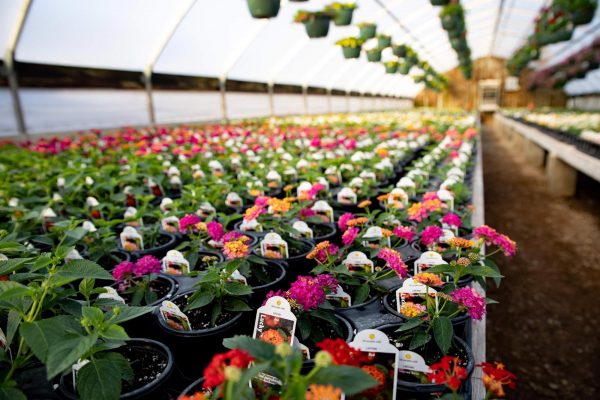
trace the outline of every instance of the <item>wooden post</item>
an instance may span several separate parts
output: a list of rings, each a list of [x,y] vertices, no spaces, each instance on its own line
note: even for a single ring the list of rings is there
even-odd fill
[[[546,170],[550,193],[557,196],[569,197],[574,195],[576,191],[577,175],[577,170],[566,163],[555,154],[551,153],[548,158]]]

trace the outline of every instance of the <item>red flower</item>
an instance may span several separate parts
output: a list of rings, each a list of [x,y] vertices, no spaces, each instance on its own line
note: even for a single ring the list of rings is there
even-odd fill
[[[235,349],[227,352],[215,355],[204,371],[204,376],[205,380],[202,387],[206,389],[211,389],[222,384],[225,379],[224,373],[225,367],[230,366],[241,368],[245,368],[255,359],[243,350]]]
[[[352,347],[341,338],[331,339],[328,338],[316,344],[317,347],[329,353],[333,360],[334,364],[339,365],[346,365],[358,367],[362,364],[369,361],[368,360],[367,356],[359,350]]]
[[[505,397],[505,394],[503,386],[506,385],[513,390],[516,385],[516,376],[512,373],[504,369],[504,365],[499,363],[492,364],[484,361],[482,364],[477,366],[482,368],[484,374],[483,379],[484,384],[488,393],[497,398]]]
[[[467,377],[466,369],[459,365],[461,361],[458,357],[445,356],[437,363],[430,365],[431,372],[426,375],[430,383],[440,384],[444,384],[454,392],[456,392],[460,387],[462,383]]]

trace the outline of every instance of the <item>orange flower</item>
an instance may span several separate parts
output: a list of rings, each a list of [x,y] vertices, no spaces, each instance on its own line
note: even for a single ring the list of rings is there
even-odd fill
[[[294,185],[288,184],[290,185],[287,185],[283,188],[284,192],[288,192],[294,189]]]
[[[426,309],[424,305],[410,302],[407,302],[402,305],[400,309],[400,313],[404,316],[409,318],[413,318],[418,316],[426,312]]]
[[[245,236],[237,240],[230,241],[224,244],[223,249],[223,253],[226,255],[227,259],[241,258],[247,256],[249,252],[249,246],[243,242],[247,242],[247,239]]]
[[[320,251],[324,250],[326,251],[329,247],[331,242],[327,241],[323,241],[323,242],[318,243],[312,251],[307,254],[306,258],[309,259],[313,259],[317,256]]]
[[[204,392],[197,392],[191,395],[181,395],[179,398],[179,400],[206,400],[208,399]]]
[[[379,385],[371,388],[362,392],[363,395],[367,397],[374,396],[380,393],[384,390],[385,386],[386,378],[385,374],[375,366],[371,365],[367,365],[360,368],[364,371],[373,377],[377,381],[379,382]]]
[[[425,285],[432,286],[442,286],[444,283],[438,275],[431,273],[418,273],[420,274],[416,274],[413,278],[414,280]]]
[[[339,400],[341,397],[341,390],[330,385],[311,384],[308,391],[305,394],[305,400]]]
[[[390,194],[382,194],[377,197],[377,200],[381,202],[386,201],[387,201],[387,199],[392,195]]]
[[[365,208],[371,205],[371,201],[369,200],[365,200],[363,201],[358,204],[358,208]]]
[[[263,255],[266,258],[281,259],[283,256],[277,252],[270,250],[266,250]]]
[[[465,249],[472,248],[475,244],[472,240],[456,237],[454,237],[449,239],[445,242],[448,244],[452,247]]]
[[[348,221],[347,222],[347,226],[352,227],[358,225],[363,225],[367,223],[369,221],[368,218],[364,217],[360,217],[352,219]]]
[[[270,329],[265,331],[260,335],[260,339],[265,342],[275,345],[276,345],[280,344],[284,342],[284,338],[277,330],[273,329]]]
[[[275,213],[285,213],[289,211],[290,209],[290,204],[284,200],[281,200],[277,198],[270,198],[267,202],[267,203]]]
[[[388,229],[382,228],[381,230],[383,237],[390,237],[394,234],[393,233],[392,231]]]

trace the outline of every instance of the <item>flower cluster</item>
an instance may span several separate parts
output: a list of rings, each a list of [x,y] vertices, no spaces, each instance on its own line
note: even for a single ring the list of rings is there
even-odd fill
[[[249,247],[247,243],[250,239],[246,236],[242,236],[235,239],[227,241],[225,243],[223,246],[223,252],[228,259],[242,258],[247,256],[249,253]]]
[[[427,227],[422,231],[421,236],[421,241],[425,246],[429,247],[438,242],[443,235],[443,229],[436,225],[432,225]]]
[[[451,213],[446,213],[442,218],[442,223],[452,226],[459,228],[462,224],[462,219],[457,214],[449,212]]]
[[[289,301],[293,308],[299,308],[305,311],[314,309],[325,303],[327,294],[336,291],[338,284],[337,279],[331,275],[327,274],[321,274],[314,277],[310,276],[299,276],[296,281],[292,283],[288,291],[276,290],[278,291],[271,291],[267,294],[265,302],[268,299],[275,296],[280,296],[285,298]]]
[[[424,272],[417,274],[412,278],[416,281],[422,284],[429,286],[442,286],[444,283],[438,275],[431,273]]]
[[[324,241],[317,244],[313,250],[307,254],[306,259],[314,259],[320,263],[325,263],[328,259],[330,255],[335,255],[339,252],[339,247],[334,244],[328,241]]]
[[[219,242],[223,237],[225,233],[222,225],[216,221],[212,221],[207,223],[207,231],[210,238],[216,242]]]
[[[474,229],[473,236],[478,239],[483,239],[487,245],[494,245],[501,249],[505,256],[511,257],[516,254],[517,247],[516,243],[507,236],[499,233],[494,229],[486,225],[482,225]]]
[[[427,377],[429,382],[437,384],[444,384],[456,394],[462,383],[467,377],[467,370],[461,366],[462,361],[458,357],[444,356],[440,361],[431,365],[430,368],[431,372],[427,373]]]
[[[344,246],[348,246],[352,244],[358,235],[358,234],[360,230],[356,227],[352,227],[352,228],[347,229],[342,236],[342,242]]]
[[[417,303],[409,302],[405,302],[401,307],[400,309],[400,313],[404,316],[408,318],[414,318],[423,314],[427,312],[425,305]]]
[[[478,293],[474,288],[468,287],[464,287],[455,290],[450,294],[452,301],[462,307],[466,308],[469,314],[473,319],[477,320],[481,320],[486,310],[486,303],[485,298]]]
[[[485,398],[501,398],[506,396],[504,389],[505,385],[512,389],[516,388],[516,376],[512,373],[505,369],[503,364],[499,363],[492,364],[484,361],[479,367],[481,367],[483,371],[483,381],[489,397]]]
[[[201,219],[195,214],[188,214],[186,215],[180,219],[179,224],[179,228],[180,232],[185,233],[187,233],[191,231],[196,231],[197,229],[197,224],[201,223]]]
[[[346,365],[358,367],[364,363],[368,362],[368,357],[359,350],[352,347],[344,340],[340,338],[332,339],[327,338],[318,343],[316,347],[327,352],[331,355],[334,364],[339,365]]]
[[[261,214],[265,213],[265,208],[255,204],[255,205],[247,209],[246,210],[243,218],[246,222],[257,219]]]
[[[355,218],[355,216],[351,213],[343,213],[338,220],[338,226],[341,231],[346,231],[347,227],[347,222]]]
[[[225,371],[227,367],[233,367],[241,369],[247,367],[255,359],[243,350],[235,349],[227,352],[215,355],[204,371],[204,379],[203,387],[206,389],[212,389],[222,384],[225,380]]]
[[[135,263],[124,261],[120,263],[113,269],[112,274],[114,278],[118,283],[126,279],[130,279],[134,277],[138,277],[150,274],[160,273],[161,269],[161,261],[150,255],[148,255],[141,258]]]
[[[399,238],[405,239],[405,240],[409,242],[413,240],[415,233],[414,229],[412,227],[398,226],[393,229],[393,234]]]
[[[387,266],[396,272],[400,278],[405,278],[408,274],[408,268],[402,259],[401,255],[396,251],[392,249],[388,248],[383,248],[378,253],[377,257],[385,261]]]

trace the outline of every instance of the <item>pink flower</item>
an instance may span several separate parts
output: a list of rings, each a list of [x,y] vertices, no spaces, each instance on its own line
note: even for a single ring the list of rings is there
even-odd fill
[[[335,292],[337,289],[338,284],[338,280],[333,276],[329,274],[321,274],[316,276],[317,282],[325,289],[329,291],[327,292]]]
[[[401,255],[396,251],[392,249],[388,248],[384,248],[379,251],[377,258],[384,260],[390,268],[396,272],[400,278],[405,278],[408,274],[408,269],[406,265],[403,261]]]
[[[267,300],[273,297],[278,296],[282,297],[287,298],[287,292],[280,290],[274,291],[272,290],[268,292],[263,303],[261,304],[264,306],[266,304]]]
[[[179,228],[182,233],[188,232],[188,230],[194,230],[194,226],[202,221],[201,220],[196,214],[188,214],[186,215],[180,219],[179,224]]]
[[[351,213],[344,213],[338,220],[338,227],[343,231],[345,231],[347,227],[347,222],[352,219],[354,219],[354,215]]]
[[[310,208],[304,208],[299,211],[299,216],[301,219],[305,219],[316,215],[316,212]]]
[[[471,317],[476,320],[481,320],[486,311],[486,302],[484,297],[479,294],[476,290],[470,287],[465,287],[454,290],[450,295],[453,301],[460,306],[465,307]]]
[[[319,192],[325,188],[325,187],[323,184],[319,183],[314,183],[311,188],[308,192],[308,197],[311,199],[313,199],[318,193]]]
[[[326,293],[324,287],[321,285],[316,277],[306,276],[299,276],[297,280],[291,284],[290,288],[287,293],[290,299],[291,299],[301,306],[304,311],[315,309],[326,301]]]
[[[428,247],[432,245],[438,241],[443,235],[443,229],[438,226],[433,225],[427,227],[422,231],[421,236],[421,241],[424,245]]]
[[[124,261],[120,263],[113,269],[112,274],[114,278],[117,282],[119,282],[129,277],[133,274],[134,270],[134,265],[132,262],[128,261]]]
[[[424,202],[430,200],[440,200],[438,194],[435,192],[428,192],[423,195],[422,200]]]
[[[270,198],[271,197],[265,196],[257,196],[255,200],[255,205],[259,207],[263,208],[268,206],[268,202]]]
[[[353,227],[345,231],[343,235],[342,236],[342,242],[344,246],[348,246],[353,243],[357,236],[359,232],[359,228]]]
[[[482,225],[474,229],[473,236],[477,239],[483,239],[487,245],[493,244],[499,247],[502,251],[505,256],[510,257],[514,256],[516,253],[517,247],[516,243],[507,236],[499,233],[494,229],[486,225]]]
[[[393,234],[396,236],[410,242],[413,238],[415,234],[414,228],[411,227],[399,226],[395,228],[394,227]]]
[[[234,240],[236,240],[246,235],[236,231],[232,231],[227,233],[222,236],[221,241],[224,243]]]
[[[442,217],[442,222],[445,224],[456,227],[460,227],[462,224],[461,218],[456,214],[451,212],[446,214]]]
[[[323,263],[327,261],[328,255],[335,255],[339,252],[339,248],[336,244],[330,243],[328,247],[325,249],[318,250],[314,258],[320,263]]]
[[[161,263],[158,259],[150,255],[148,255],[141,258],[136,262],[133,270],[136,276],[141,276],[149,274],[157,273],[161,273]]]
[[[207,231],[212,240],[216,241],[217,242],[221,240],[225,233],[222,225],[219,223],[215,221],[210,221],[212,222],[207,223]]]

